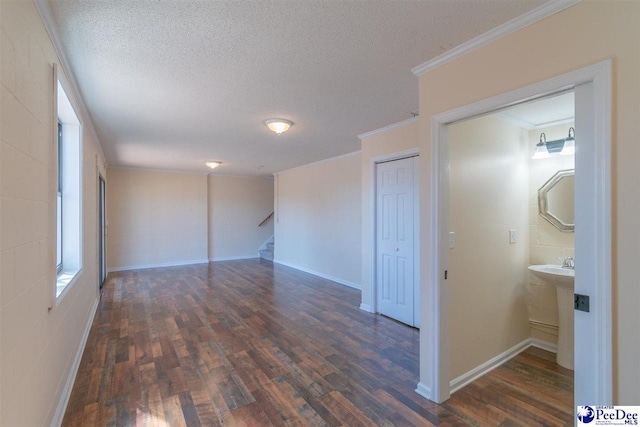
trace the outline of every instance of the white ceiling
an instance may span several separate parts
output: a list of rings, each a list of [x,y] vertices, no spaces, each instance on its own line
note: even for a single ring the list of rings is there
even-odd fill
[[[493,117],[505,122],[530,130],[557,125],[574,121],[575,113],[575,96],[573,91],[517,105],[493,114]]]
[[[540,5],[547,0],[229,0],[225,1],[89,0],[49,0],[57,29],[102,143],[109,165],[117,166],[205,172],[204,160],[218,160],[224,162],[215,173],[242,175],[264,175],[360,149],[358,135],[408,118],[418,105],[418,81],[411,68]],[[265,127],[263,121],[274,117],[290,119],[296,124],[286,133],[278,136]]]

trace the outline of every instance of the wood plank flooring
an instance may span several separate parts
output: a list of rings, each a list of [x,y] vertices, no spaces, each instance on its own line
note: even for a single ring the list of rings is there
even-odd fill
[[[532,348],[458,392],[442,405],[431,403],[414,392],[418,379],[418,331],[389,319],[359,310],[360,292],[299,271],[260,260],[243,260],[179,267],[110,273],[87,343],[63,422],[64,426],[317,426],[414,426],[573,425],[573,373],[556,365],[553,354]]]

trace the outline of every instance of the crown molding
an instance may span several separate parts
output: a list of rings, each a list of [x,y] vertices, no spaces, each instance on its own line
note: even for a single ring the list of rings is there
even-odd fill
[[[151,168],[131,166],[109,165],[107,169],[115,169],[135,171],[144,172],[167,173],[175,174],[198,175],[208,176],[211,173],[207,171],[199,171],[177,170],[157,168]]]
[[[95,141],[99,153],[105,165],[108,165],[104,151],[96,132],[92,117],[86,105],[78,84],[76,76],[65,52],[59,35],[57,29],[50,6],[47,0],[34,0],[35,5],[47,31],[59,60],[60,65],[73,92],[73,97],[76,103],[82,112],[82,115],[87,119],[82,124],[87,127]]]
[[[303,169],[321,164],[341,159],[361,154],[361,150],[357,150],[357,151],[329,158],[318,161],[303,165],[277,172],[273,174],[275,176],[281,174]]]
[[[274,180],[274,174],[262,175],[245,175],[227,174],[223,174],[214,172],[210,172],[209,171],[208,176],[215,177],[237,178],[246,179],[255,179]]]
[[[198,171],[186,170],[168,169],[144,167],[115,165],[109,165],[107,169],[114,169],[134,171],[144,172],[161,173],[181,174],[192,175],[200,175],[218,177],[240,178],[249,179],[258,179],[273,180],[273,175],[239,175],[219,173],[208,171]]]
[[[384,133],[393,129],[404,127],[419,122],[419,117],[418,116],[399,122],[390,125],[371,131],[358,135],[358,138],[361,140],[372,136],[377,134]]]
[[[416,76],[420,76],[428,72],[460,57],[468,53],[528,26],[544,19],[578,3],[581,0],[553,0],[532,10],[459,45],[452,49],[420,65],[415,67],[411,70]]]

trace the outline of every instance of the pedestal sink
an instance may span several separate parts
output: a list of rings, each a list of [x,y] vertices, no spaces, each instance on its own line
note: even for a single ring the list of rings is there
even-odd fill
[[[573,315],[574,307],[574,279],[575,271],[558,265],[532,265],[528,267],[535,276],[548,283],[552,283],[556,286],[558,303],[559,321],[557,362],[559,365],[572,370],[574,369],[574,319]]]

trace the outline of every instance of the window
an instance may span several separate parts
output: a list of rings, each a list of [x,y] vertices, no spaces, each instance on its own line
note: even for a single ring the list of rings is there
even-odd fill
[[[57,138],[57,167],[56,238],[56,261],[57,271],[55,297],[61,298],[65,291],[78,275],[82,267],[81,232],[81,145],[80,139],[81,133],[80,122],[60,81],[58,81],[57,88],[58,133]]]

